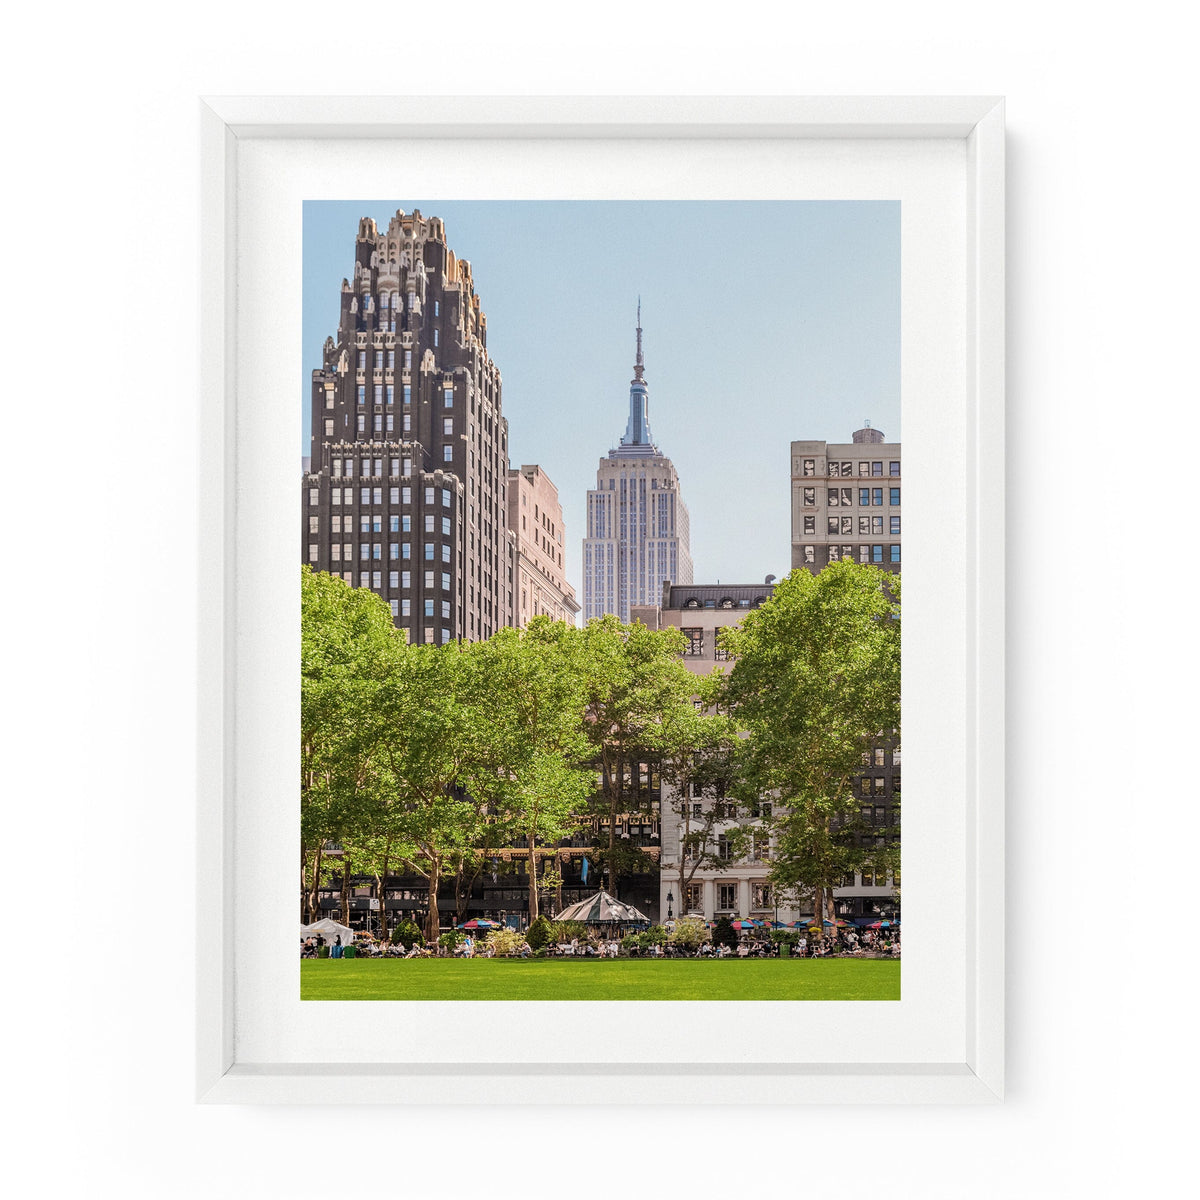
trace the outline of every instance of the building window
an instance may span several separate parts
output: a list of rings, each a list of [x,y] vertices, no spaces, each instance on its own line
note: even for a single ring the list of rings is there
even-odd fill
[[[872,476],[883,476],[883,464],[881,461],[871,462],[871,472]]]
[[[773,903],[771,895],[771,888],[769,883],[752,883],[752,908],[759,910],[771,909]]]
[[[803,562],[807,565],[811,564],[815,566],[815,547],[810,545],[802,547],[803,553]]]
[[[454,393],[452,387],[444,387],[444,407],[449,408],[453,407],[454,401]]]
[[[815,476],[815,459],[804,459],[802,462],[802,475],[807,477],[808,476]]]
[[[450,507],[451,503],[451,491],[447,488],[442,488],[442,503],[443,507]]]
[[[866,476],[870,474],[870,466],[868,462],[864,460],[859,462],[858,467],[858,474],[861,476]]]
[[[407,617],[411,615],[411,600],[406,597],[401,599],[400,603],[401,609],[401,615]]]
[[[448,444],[443,447],[443,458],[445,462],[452,462],[453,458],[453,446]]]
[[[399,589],[399,573],[396,571],[390,571],[388,577],[388,583],[389,589],[394,590]]]
[[[403,397],[403,403],[407,405],[411,404],[411,385],[407,384],[404,384],[402,389]]]
[[[333,419],[325,419],[324,424],[324,432],[326,437],[333,437],[334,433],[334,423]]]
[[[735,911],[737,906],[737,883],[720,883],[717,887],[718,909],[722,911]]]
[[[389,543],[389,560],[398,560],[399,556],[399,544],[395,543]]]
[[[434,558],[434,547],[433,543],[426,542],[424,545],[424,557],[426,561],[432,561]]]
[[[401,522],[401,530],[404,532],[411,532],[411,524],[412,520],[411,515],[405,514],[400,518]]]
[[[901,546],[894,544],[889,547],[889,561],[892,563],[900,563],[901,559]]]
[[[434,617],[434,603],[433,599],[426,599],[424,602],[424,615],[429,618]]]
[[[402,463],[403,470],[402,473],[406,476],[411,475],[412,471],[412,462],[411,458],[403,458]],[[408,498],[405,498],[404,502],[407,503],[409,502]]]
[[[810,536],[815,536],[816,531],[815,526],[815,516],[808,515],[803,517],[803,534]]]
[[[872,545],[872,563],[883,563],[883,545]]]
[[[450,601],[441,601],[441,614],[443,620],[448,620],[450,617]]]
[[[442,534],[447,537],[451,535],[451,522],[449,516],[444,516],[442,519]]]
[[[399,601],[394,599],[389,601],[389,606],[392,617],[395,618],[399,615]]]
[[[702,628],[684,628],[682,631],[687,641],[684,651],[684,656],[693,657],[701,656],[703,652],[703,638],[704,632]]]
[[[454,421],[453,417],[445,417],[443,420],[443,436],[452,436],[454,432]]]
[[[892,506],[899,506],[901,503],[899,487],[893,487],[889,489],[889,504]]]
[[[816,489],[812,487],[805,487],[803,490],[803,503],[805,507],[815,507],[816,503],[815,497]]]
[[[319,545],[311,542],[309,545],[309,561],[314,563],[318,561],[319,553]]]
[[[450,574],[447,572],[441,572],[441,589],[444,591],[449,591],[451,586]]]
[[[411,543],[401,543],[401,557],[403,560],[407,560],[411,558]]]
[[[889,464],[889,475],[893,477],[899,477],[901,473],[899,461],[891,461]]]
[[[434,515],[426,513],[424,519],[424,528],[426,532],[432,533],[434,530]]]
[[[408,589],[411,585],[411,573],[408,569],[401,572],[401,587]]]
[[[449,563],[451,560],[451,547],[448,545],[443,545],[441,549],[441,558],[444,563]]]
[[[357,404],[360,406],[365,405],[366,401],[366,396],[365,385],[359,385],[357,388]]]
[[[900,527],[901,518],[897,515],[889,516],[889,532],[891,536],[899,536],[901,532],[901,525]]]
[[[365,414],[359,414],[357,418],[356,427],[359,433],[366,433]]]
[[[319,488],[309,488],[309,506],[315,506],[319,504]]]

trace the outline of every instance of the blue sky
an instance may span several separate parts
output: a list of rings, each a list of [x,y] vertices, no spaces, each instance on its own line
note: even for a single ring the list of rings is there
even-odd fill
[[[892,441],[900,441],[900,209],[890,201],[594,202],[443,201],[418,198],[392,201],[311,201],[304,203],[304,358],[300,387],[304,429],[301,454],[309,454],[310,380],[326,336],[335,335],[341,280],[351,273],[357,220],[370,215],[383,228],[398,208],[444,219],[449,247],[472,263],[475,285],[488,320],[488,349],[501,371],[511,464],[539,463],[559,488],[564,513],[566,574],[579,592],[587,490],[594,485],[597,462],[624,433],[635,352],[636,305],[640,293],[651,428],[658,447],[674,461],[689,514],[696,582],[752,583],[790,569],[789,442],[803,437],[846,442],[866,417]]]

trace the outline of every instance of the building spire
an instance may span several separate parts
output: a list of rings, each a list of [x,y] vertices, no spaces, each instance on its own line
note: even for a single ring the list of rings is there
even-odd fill
[[[634,382],[643,382],[644,370],[644,363],[642,343],[642,330],[640,322],[640,296],[639,294],[637,308],[636,348],[635,375]]]
[[[648,421],[647,386],[644,377],[644,362],[642,342],[642,330],[640,322],[640,296],[639,294],[637,310],[635,377],[631,380],[629,401],[630,409],[625,435],[621,440],[621,447],[644,447],[641,453],[652,452],[653,442]]]

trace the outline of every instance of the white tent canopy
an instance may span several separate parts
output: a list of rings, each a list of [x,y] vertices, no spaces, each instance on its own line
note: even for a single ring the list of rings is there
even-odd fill
[[[327,918],[308,925],[301,925],[301,939],[313,936],[324,937],[329,945],[333,945],[335,938],[340,937],[342,947],[352,944],[355,936],[354,931],[346,926]]]
[[[577,921],[589,924],[649,924],[649,919],[632,905],[619,901],[606,892],[602,890],[592,896],[565,909],[554,918],[558,921]]]

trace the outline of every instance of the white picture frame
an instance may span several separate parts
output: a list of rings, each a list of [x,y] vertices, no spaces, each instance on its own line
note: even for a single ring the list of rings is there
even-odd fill
[[[627,1102],[634,1083],[640,1103],[744,1102],[987,1103],[1004,1096],[1004,120],[998,98],[308,98],[209,98],[202,103],[201,554],[198,827],[197,1098],[208,1103],[504,1103]],[[556,142],[601,148],[653,139],[665,144],[721,143],[778,152],[818,145],[861,155],[865,147],[935,147],[962,180],[962,378],[948,390],[963,399],[953,427],[962,433],[961,514],[954,512],[963,536],[961,642],[955,644],[963,701],[953,758],[962,788],[955,940],[964,953],[942,1001],[956,1031],[953,1047],[936,1055],[813,1056],[770,1062],[763,1054],[600,1056],[587,1048],[540,1056],[474,1048],[374,1061],[344,1043],[341,1032],[363,1006],[324,1005],[329,1034],[323,1046],[274,1056],[260,1052],[277,1015],[234,948],[265,899],[237,883],[255,853],[250,747],[271,742],[270,663],[254,613],[265,603],[246,566],[254,492],[246,464],[263,433],[248,406],[254,348],[240,324],[252,281],[246,274],[248,236],[240,223],[253,206],[257,174],[246,169],[248,153],[304,145],[459,142]],[[676,1022],[697,1023],[702,1003],[675,1009]],[[281,320],[298,320],[294,306],[284,305]],[[281,531],[289,546],[294,522]]]

